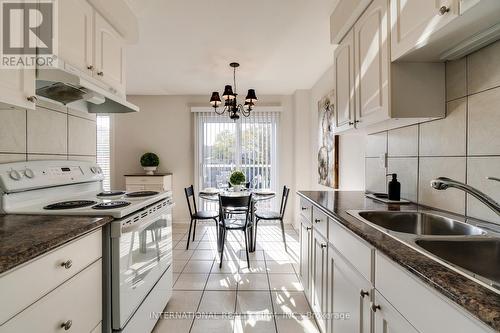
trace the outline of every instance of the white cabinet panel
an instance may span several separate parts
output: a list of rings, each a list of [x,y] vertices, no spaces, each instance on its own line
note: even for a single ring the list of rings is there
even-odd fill
[[[336,109],[335,116],[335,132],[337,133],[353,127],[354,123],[355,107],[355,101],[354,94],[355,86],[354,63],[354,32],[351,30],[344,38],[334,53],[335,97],[336,102],[335,105]]]
[[[59,46],[59,58],[63,59],[65,63],[74,67],[83,73],[92,76],[93,60],[94,49],[93,44],[93,9],[87,1],[77,0],[64,0],[58,2]]]
[[[35,94],[35,69],[0,69],[0,107],[5,108],[16,107],[14,108],[35,110],[35,103],[27,99]]]
[[[369,7],[354,26],[355,53],[354,54],[356,85],[356,127],[363,127],[389,118],[389,67],[388,15],[387,0],[375,0]]]
[[[375,292],[374,299],[373,307],[374,311],[374,328],[373,333],[419,333],[396,309],[377,292]],[[444,330],[441,332],[450,332],[452,331]]]
[[[0,327],[0,333],[22,332],[55,333],[66,331],[81,333],[86,333],[91,332],[102,319],[102,261],[99,260],[46,296],[41,299],[12,319]],[[66,323],[68,329],[61,326]]]
[[[312,227],[309,221],[302,217],[301,216],[300,239],[300,254],[299,273],[302,284],[307,298],[311,301],[311,292],[310,288],[311,284],[311,265],[312,241]]]
[[[95,73],[99,79],[117,90],[115,93],[119,93],[124,95],[125,83],[125,46],[122,38],[116,31],[99,13],[95,12],[94,18],[95,22]]]
[[[426,45],[431,35],[440,29],[458,16],[458,5],[456,0],[391,0],[391,25],[392,29],[391,34],[391,58],[393,61],[413,50]]]
[[[327,263],[328,243],[326,239],[314,229],[313,231],[312,264],[312,273],[311,296],[311,305],[314,312],[321,315],[317,319],[318,324],[322,332],[326,332],[326,322],[324,314],[327,314],[327,304],[326,300],[327,290]]]

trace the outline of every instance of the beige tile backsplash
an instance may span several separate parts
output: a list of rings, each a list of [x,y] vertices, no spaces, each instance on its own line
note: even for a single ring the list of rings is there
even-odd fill
[[[372,191],[386,191],[386,181],[385,173],[397,173],[402,189],[402,197],[421,204],[493,222],[500,223],[500,218],[477,200],[461,191],[454,189],[439,191],[430,188],[430,180],[441,175],[468,183],[492,197],[495,201],[500,201],[500,182],[486,180],[487,176],[500,177],[500,41],[462,59],[447,63],[446,69],[447,107],[447,118],[402,128],[369,135],[367,139],[366,178],[366,189]],[[387,169],[375,167],[381,163],[377,157],[384,153],[388,154]],[[415,149],[414,139],[418,142]]]
[[[0,163],[30,160],[57,159],[67,159],[96,160],[96,119],[94,115],[68,109],[63,107],[41,102],[42,106],[33,111],[15,110],[0,110]]]

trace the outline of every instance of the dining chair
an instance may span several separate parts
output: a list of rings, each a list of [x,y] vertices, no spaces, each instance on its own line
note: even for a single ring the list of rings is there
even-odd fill
[[[257,225],[260,220],[265,220],[269,221],[274,220],[280,221],[285,251],[287,251],[286,240],[283,220],[288,198],[290,190],[288,187],[284,186],[281,201],[280,208],[280,212],[273,211],[269,211],[257,210],[255,214],[255,235],[254,244],[256,244],[257,234]]]
[[[194,223],[192,239],[193,242],[195,239],[196,228],[196,224],[198,220],[214,220],[218,229],[218,219],[219,215],[217,211],[203,210],[198,210],[197,208],[193,185],[190,186],[184,189],[191,219],[190,224],[187,242],[186,249],[189,249],[190,238],[191,236],[191,231]],[[216,234],[218,235],[218,230],[216,230]]]
[[[248,237],[247,233],[248,229],[251,225],[251,214],[252,194],[240,196],[229,196],[219,195],[219,207],[220,211],[219,222],[219,230],[220,234],[218,238],[220,242],[219,251],[220,249],[220,263],[219,267],[221,268],[223,259],[224,249],[227,231],[243,231],[244,235],[246,255],[248,268],[250,267],[249,252]],[[229,211],[233,211],[236,206],[241,213],[238,215],[228,214]]]

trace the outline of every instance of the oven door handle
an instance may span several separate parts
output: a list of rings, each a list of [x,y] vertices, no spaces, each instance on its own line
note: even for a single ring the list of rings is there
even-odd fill
[[[139,232],[143,230],[152,224],[158,221],[158,217],[162,216],[167,209],[172,207],[172,205],[169,205],[160,210],[156,213],[152,215],[147,217],[145,220],[135,224],[131,226],[122,226],[121,221],[116,221],[111,223],[111,238],[118,238],[122,236],[122,234],[126,233],[135,232]]]

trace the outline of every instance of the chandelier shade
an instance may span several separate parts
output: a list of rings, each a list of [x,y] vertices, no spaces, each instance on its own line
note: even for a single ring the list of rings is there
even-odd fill
[[[246,102],[250,102],[253,103],[253,102],[258,100],[256,96],[255,90],[253,89],[249,89],[245,100]]]
[[[213,107],[218,107],[222,103],[218,92],[213,92],[211,97],[210,102]]]

